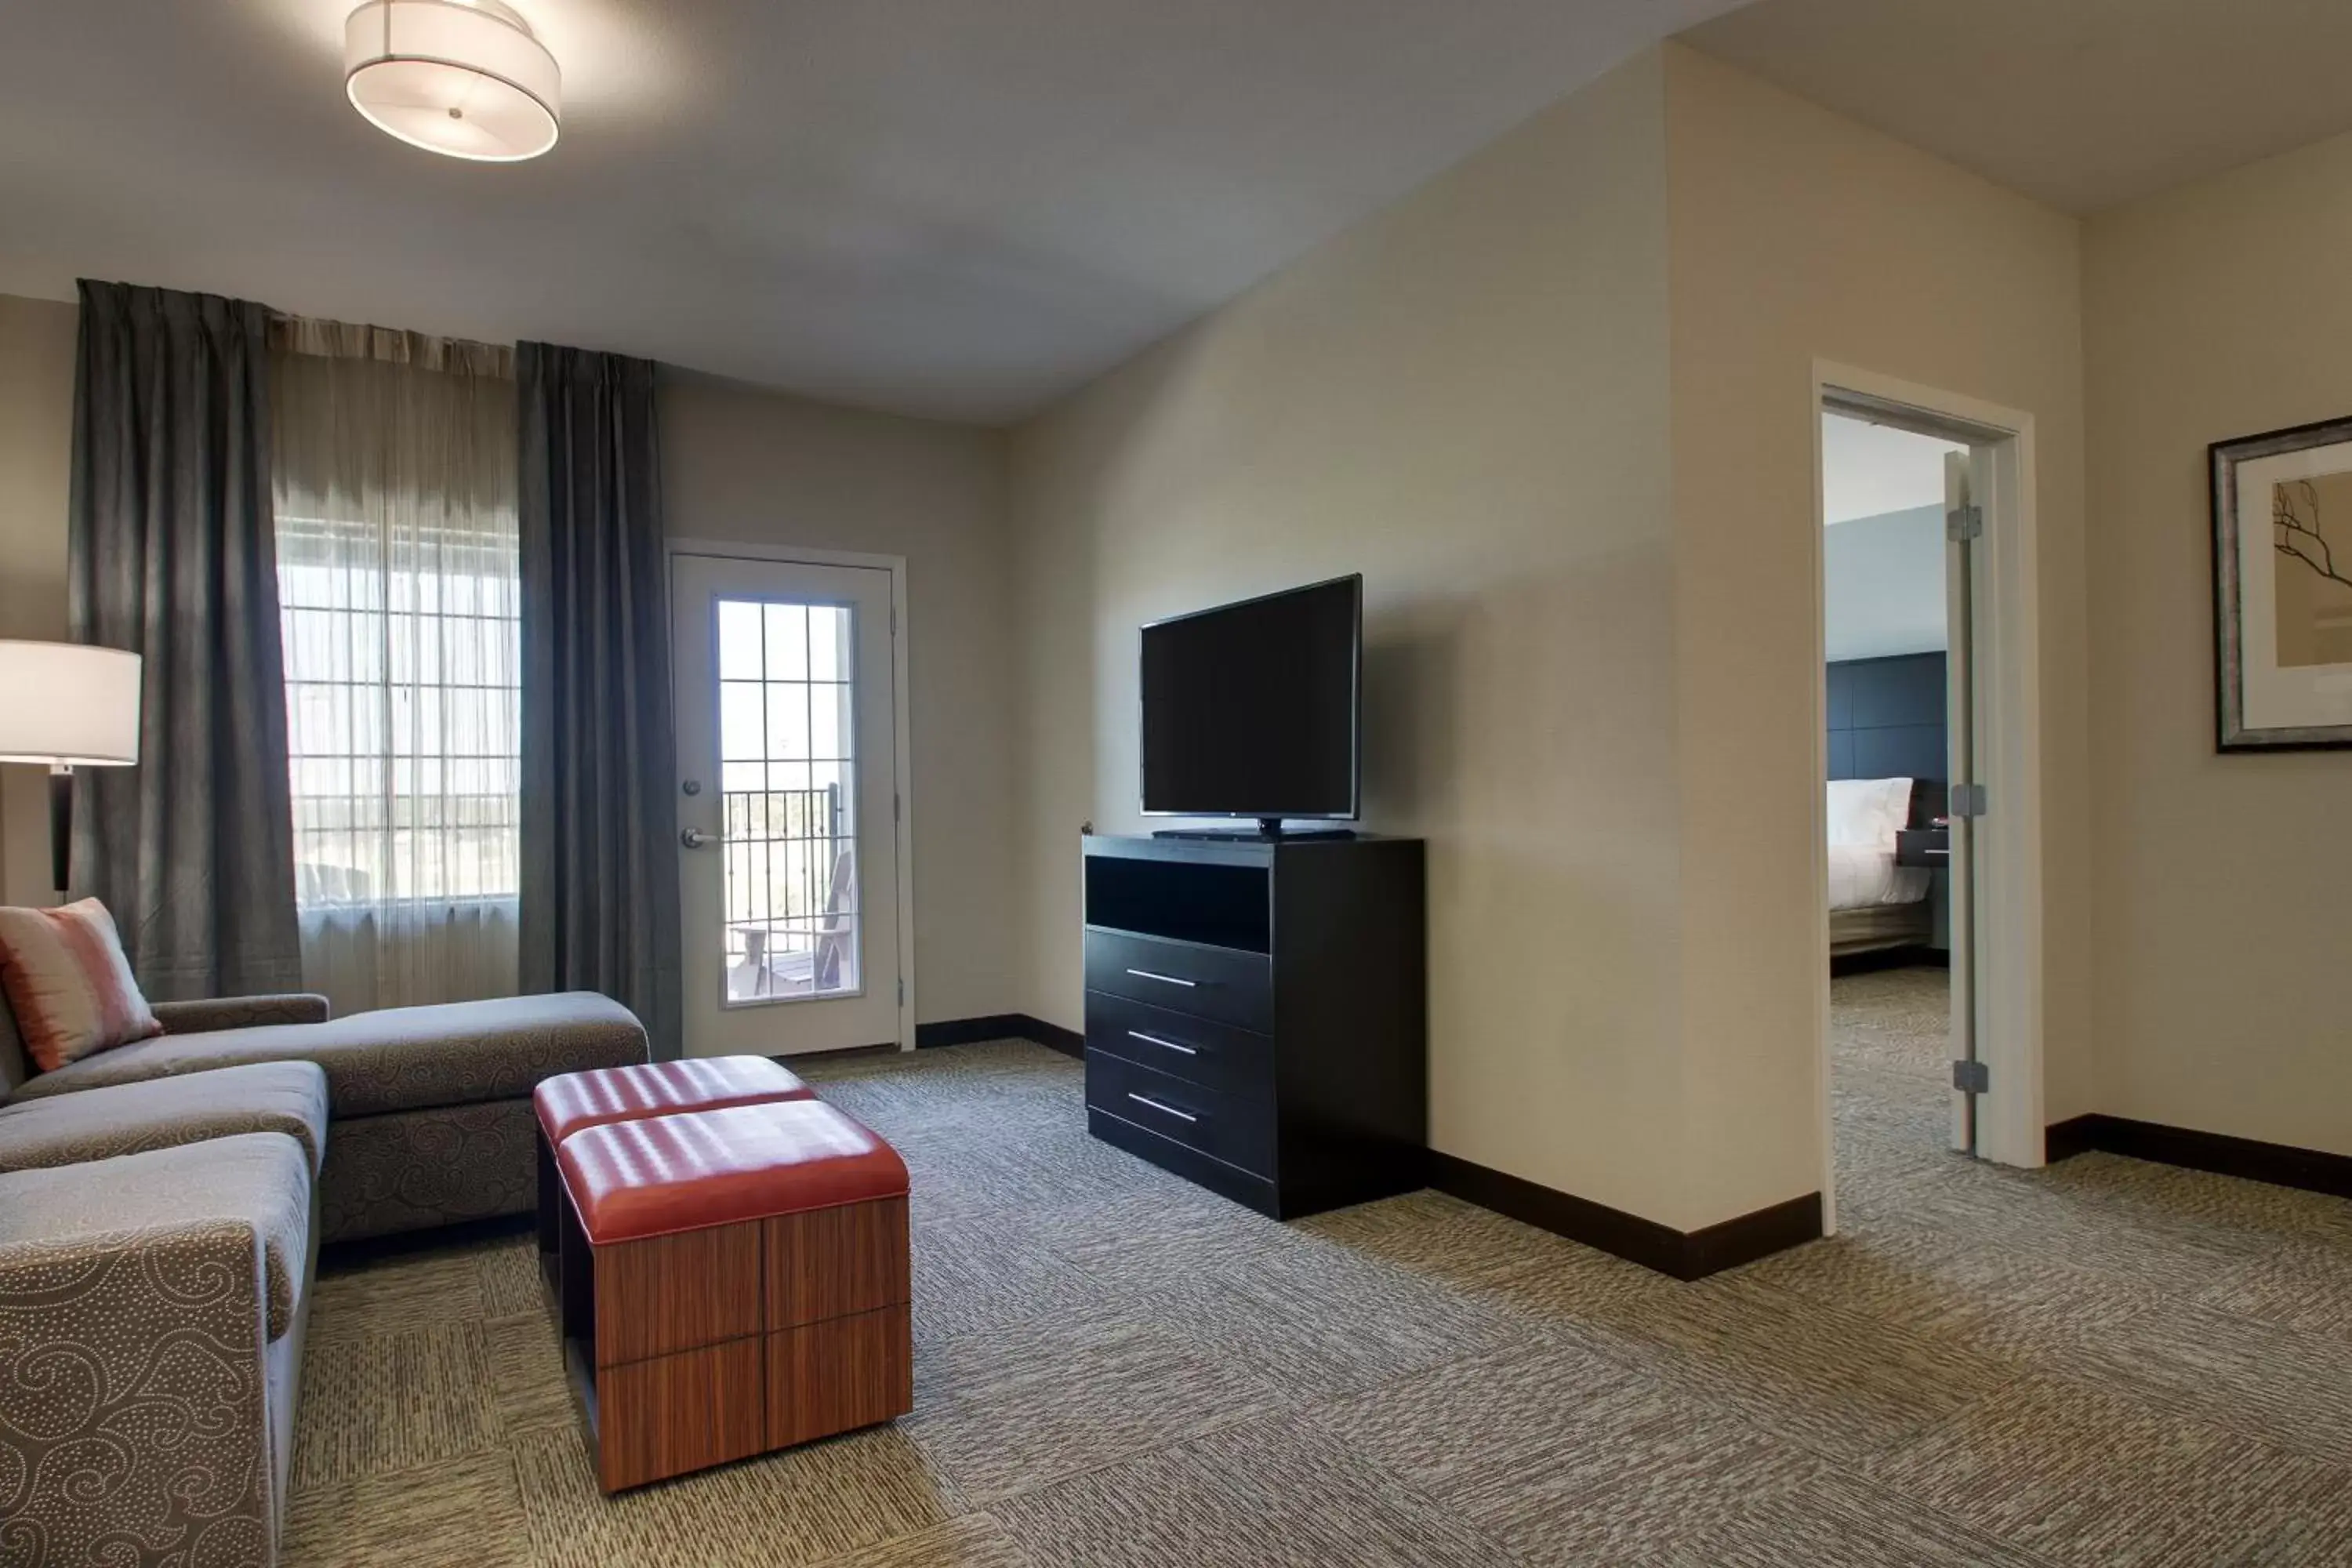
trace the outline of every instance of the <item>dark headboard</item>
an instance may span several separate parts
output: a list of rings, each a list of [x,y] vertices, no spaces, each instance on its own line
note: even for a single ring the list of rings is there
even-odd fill
[[[1947,802],[1946,655],[1937,652],[1832,662],[1827,665],[1828,779],[1911,777],[1918,782],[1912,802],[1912,824],[1918,826],[1945,813]]]

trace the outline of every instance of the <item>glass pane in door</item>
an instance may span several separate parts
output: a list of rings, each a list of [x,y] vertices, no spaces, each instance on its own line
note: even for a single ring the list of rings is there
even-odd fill
[[[856,845],[853,612],[850,606],[720,598],[717,603],[719,742],[723,818],[726,998],[730,1006],[856,994],[863,989]]]

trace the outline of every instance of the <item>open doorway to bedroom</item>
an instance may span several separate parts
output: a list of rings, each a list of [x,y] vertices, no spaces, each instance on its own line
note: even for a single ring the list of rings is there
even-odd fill
[[[1847,366],[1815,365],[1820,459],[1822,686],[1820,778],[1826,782],[1818,888],[1825,911],[1821,986],[1823,1179],[1829,1227],[1837,1228],[1840,1188],[1871,1173],[1900,1181],[1919,1161],[1949,1159],[1953,1150],[2017,1167],[2043,1163],[2040,706],[2034,422],[2032,415]]]
[[[1951,858],[1952,786],[1968,750],[1966,574],[1954,558],[1967,546],[1952,519],[1964,503],[1969,445],[1866,411],[1827,405],[1821,412],[1826,869],[1830,964],[1831,1095],[1838,1164],[1852,1176],[1891,1175],[1947,1148],[1972,1149],[1972,1118],[1952,1107],[1955,978],[1967,974],[1969,926]]]

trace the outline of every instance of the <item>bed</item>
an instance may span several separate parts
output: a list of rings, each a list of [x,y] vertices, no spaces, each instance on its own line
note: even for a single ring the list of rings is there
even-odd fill
[[[1828,878],[1831,952],[1833,957],[1928,942],[1933,933],[1932,874],[1925,869],[1896,865],[1896,835],[1924,809],[1923,780],[1898,778],[1832,780],[1827,783]]]
[[[1935,942],[1934,872],[1895,865],[1895,836],[1903,826],[1926,827],[1946,810],[1948,760],[1946,657],[1941,651],[1832,661],[1827,667],[1827,774],[1832,805],[1829,864],[1831,945],[1833,957]],[[1843,818],[1837,807],[1841,801],[1850,809]]]

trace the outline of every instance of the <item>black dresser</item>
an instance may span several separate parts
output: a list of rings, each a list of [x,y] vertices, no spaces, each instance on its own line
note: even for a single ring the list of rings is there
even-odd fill
[[[1282,1219],[1412,1190],[1423,1184],[1426,1110],[1423,843],[1394,838],[1203,840],[1093,837],[1085,841],[1087,1104],[1093,1134],[1266,1215]]]

